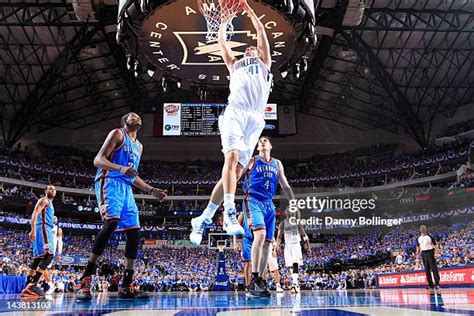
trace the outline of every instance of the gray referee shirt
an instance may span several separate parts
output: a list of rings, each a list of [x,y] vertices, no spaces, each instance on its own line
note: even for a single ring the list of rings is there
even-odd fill
[[[430,235],[428,234],[424,235],[420,235],[417,240],[417,246],[420,247],[420,250],[423,251],[433,250],[437,244],[436,240]]]

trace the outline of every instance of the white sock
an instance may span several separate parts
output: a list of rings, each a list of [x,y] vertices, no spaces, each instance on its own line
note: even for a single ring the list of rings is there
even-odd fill
[[[292,276],[292,280],[294,285],[298,285],[298,275],[297,273],[293,273]]]
[[[206,208],[201,215],[202,219],[212,219],[214,216],[219,206],[218,204],[215,204],[212,202],[210,200]]]
[[[227,193],[225,194],[224,195],[224,201],[223,203],[225,211],[226,211],[230,210],[235,209],[235,205],[234,201],[235,197],[235,194],[231,193]]]

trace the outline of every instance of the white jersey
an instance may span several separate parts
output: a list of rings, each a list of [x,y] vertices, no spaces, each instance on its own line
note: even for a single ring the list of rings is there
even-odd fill
[[[290,223],[288,218],[284,220],[284,236],[285,244],[291,244],[298,243],[298,247],[301,240],[300,231],[299,233],[298,225],[293,225]]]
[[[230,76],[230,85],[229,83],[230,94],[228,100],[229,106],[235,107],[244,110],[257,112],[263,115],[268,101],[272,79],[272,75],[269,69],[259,57],[244,57],[234,63]]]

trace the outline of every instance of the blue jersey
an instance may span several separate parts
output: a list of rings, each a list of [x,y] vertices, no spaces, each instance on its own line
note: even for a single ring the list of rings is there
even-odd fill
[[[43,209],[38,215],[37,218],[36,225],[43,225],[43,224],[51,228],[55,227],[54,226],[54,207],[51,200],[47,200],[49,201],[48,206]]]
[[[242,225],[243,225],[244,231],[244,238],[246,238],[250,241],[253,241],[253,233],[249,226],[246,219],[244,218]]]
[[[124,166],[131,166],[137,172],[141,156],[140,149],[140,142],[137,140],[133,141],[123,127],[121,131],[123,135],[123,140],[121,145],[112,152],[111,157],[108,157],[112,163]],[[134,182],[135,178],[131,178],[123,174],[118,171],[109,170],[105,170],[98,168],[96,176],[95,181],[99,180],[101,178],[113,178],[121,180],[126,183],[131,184]]]
[[[246,176],[244,184],[244,191],[247,196],[254,198],[259,201],[271,201],[277,190],[279,171],[277,160],[273,158],[268,162],[259,156],[255,156],[255,160],[252,168],[246,172]]]

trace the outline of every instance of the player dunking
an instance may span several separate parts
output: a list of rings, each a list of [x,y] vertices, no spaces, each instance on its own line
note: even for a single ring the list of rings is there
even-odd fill
[[[271,247],[274,236],[275,228],[275,208],[272,199],[276,192],[279,183],[285,196],[289,200],[294,199],[294,194],[287,181],[282,163],[277,159],[271,157],[272,145],[269,138],[264,136],[259,139],[258,144],[258,150],[259,154],[251,159],[249,163],[249,167],[246,172],[244,186],[245,197],[243,203],[244,220],[247,222],[248,227],[252,230],[253,236],[251,251],[251,260],[252,278],[249,289],[249,293],[254,296],[267,296],[270,294],[267,288],[267,284],[263,277],[269,258],[272,254]]]
[[[118,293],[120,298],[135,298],[144,299],[149,297],[145,294],[140,292],[132,285],[134,270],[134,266],[138,251],[140,234],[139,212],[133,194],[132,185],[151,194],[161,201],[166,197],[166,191],[152,187],[143,181],[137,174],[143,147],[137,138],[137,133],[142,124],[141,118],[135,113],[127,113],[121,120],[122,128],[112,130],[108,135],[103,145],[94,160],[94,165],[98,168],[95,180],[95,191],[100,210],[104,223],[95,240],[91,256],[81,278],[81,286],[76,296],[77,300],[91,300],[92,297],[90,291],[91,276],[95,274],[98,259],[102,254],[112,234],[116,230],[125,231],[127,238],[125,250],[125,272]]]
[[[192,232],[190,236],[191,242],[196,245],[200,244],[206,225],[210,224],[217,209],[222,201],[224,205],[224,228],[229,235],[240,235],[244,233],[243,228],[238,224],[234,200],[237,182],[251,157],[259,137],[265,126],[264,115],[264,110],[267,103],[270,91],[272,76],[270,70],[271,62],[270,47],[263,25],[247,2],[243,0],[243,9],[251,20],[257,34],[257,47],[251,46],[246,48],[243,59],[237,60],[234,56],[230,46],[226,40],[226,20],[221,21],[218,39],[223,59],[230,73],[230,77],[228,105],[219,119],[219,128],[221,136],[222,149],[225,159],[221,178],[214,188],[208,205],[202,215],[192,220]]]
[[[45,196],[38,200],[34,208],[31,219],[31,229],[29,236],[33,244],[33,260],[30,266],[30,269],[27,274],[27,285],[20,295],[25,296],[32,296],[41,297],[45,295],[44,291],[38,286],[38,284],[45,271],[52,260],[54,255],[54,235],[53,231],[54,221],[54,211],[53,200],[56,194],[56,188],[52,185],[48,185],[45,189]]]

